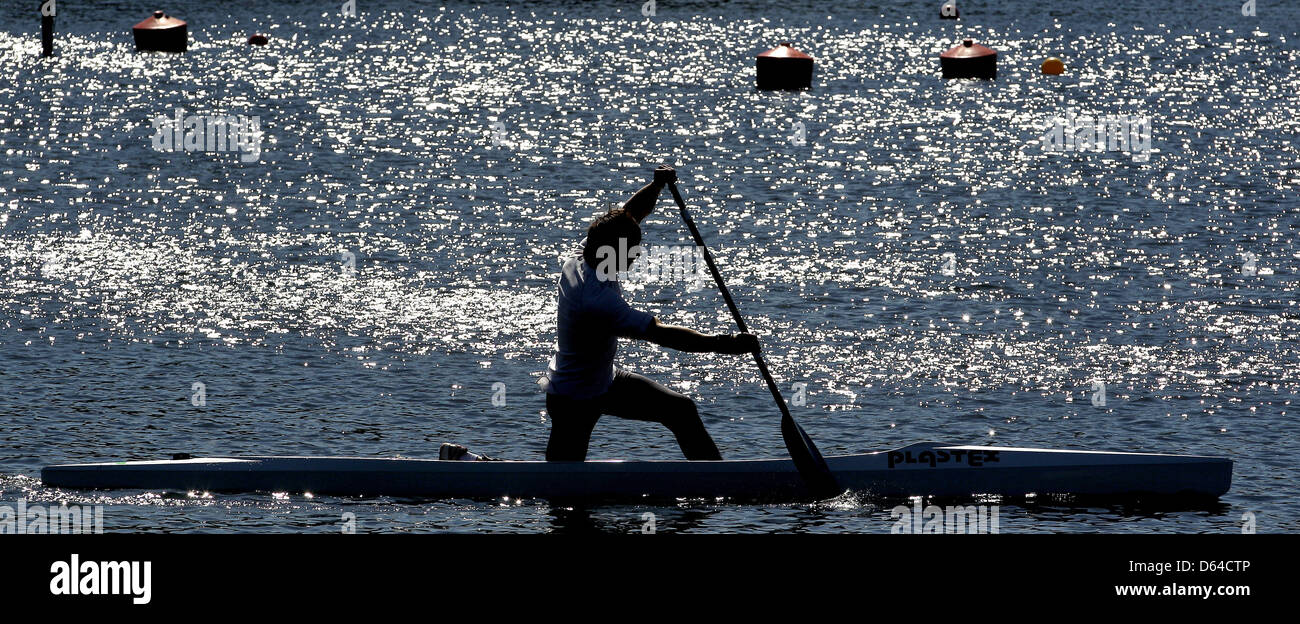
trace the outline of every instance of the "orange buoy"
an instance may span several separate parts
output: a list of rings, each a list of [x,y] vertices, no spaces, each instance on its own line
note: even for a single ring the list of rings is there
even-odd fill
[[[268,44],[269,40],[267,36],[262,34],[253,34],[248,38],[247,43],[250,45],[260,46],[264,46]]]
[[[133,27],[133,34],[137,50],[175,52],[185,52],[187,48],[187,26],[185,21],[169,16],[160,10],[154,12],[153,16],[140,22]]]
[[[1042,73],[1048,75],[1061,75],[1064,71],[1064,64],[1059,58],[1053,57],[1049,57],[1042,63],[1041,70]]]
[[[941,68],[945,79],[956,78],[971,78],[994,79],[996,75],[996,66],[997,52],[990,48],[974,43],[972,39],[964,39],[961,44],[950,49],[940,55]]]
[[[793,48],[791,43],[783,42],[777,47],[759,54],[756,60],[757,88],[761,90],[797,90],[811,88],[814,58]]]

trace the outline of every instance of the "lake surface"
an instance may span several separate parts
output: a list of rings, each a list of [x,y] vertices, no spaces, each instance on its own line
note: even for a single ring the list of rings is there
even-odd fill
[[[355,513],[359,532],[640,532],[648,511],[660,532],[890,532],[890,503],[849,498],[813,505],[552,506],[544,501],[485,502],[128,492],[63,492],[40,487],[39,467],[60,462],[162,458],[176,452],[434,457],[444,440],[509,459],[541,459],[549,427],[537,379],[552,352],[558,258],[575,245],[592,217],[625,200],[661,162],[677,166],[684,194],[787,396],[805,388],[794,413],[825,454],[866,452],[920,441],[1220,455],[1236,460],[1233,488],[1218,504],[1179,509],[1047,502],[1001,506],[1002,532],[1238,532],[1248,512],[1261,532],[1298,531],[1300,345],[1297,72],[1300,5],[1273,2],[1247,18],[1235,2],[1041,3],[1025,0],[964,5],[960,23],[937,19],[939,2],[664,2],[647,18],[636,1],[494,4],[357,1],[358,17],[342,16],[340,2],[172,3],[191,30],[190,50],[182,55],[135,52],[129,27],[149,14],[127,3],[60,2],[56,57],[39,59],[38,21],[25,2],[0,7],[0,407],[0,500],[105,505],[105,531],[337,532],[344,513]],[[777,411],[751,363],[742,358],[675,353],[642,343],[623,345],[619,362],[694,397],[725,458],[783,457]],[[155,150],[153,119],[183,115],[256,117],[262,133],[260,154]],[[715,289],[669,280],[628,285],[628,300],[664,320],[711,332],[734,331]],[[1047,127],[1067,115],[1115,116],[1151,128],[1148,152],[1050,152],[1039,141]],[[680,452],[666,429],[607,418],[595,429],[590,458],[676,458]],[[786,39],[818,59],[814,90],[764,94],[754,89],[754,55]],[[941,81],[937,56],[966,35],[1001,52],[997,81]],[[690,244],[667,193],[644,228],[648,245]],[[1038,65],[1049,55],[1065,59],[1065,75],[1044,77]],[[265,49],[243,43],[253,31],[270,35]]]

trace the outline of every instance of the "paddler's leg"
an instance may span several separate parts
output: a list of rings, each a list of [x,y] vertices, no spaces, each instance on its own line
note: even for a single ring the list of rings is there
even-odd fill
[[[591,435],[600,413],[594,401],[573,399],[548,393],[546,401],[547,411],[551,421],[551,431],[546,452],[546,461],[585,461]]]
[[[693,400],[641,375],[619,370],[610,389],[600,397],[600,412],[622,418],[660,423],[669,428],[674,434],[683,453],[688,460],[722,460],[719,450],[703,425]]]

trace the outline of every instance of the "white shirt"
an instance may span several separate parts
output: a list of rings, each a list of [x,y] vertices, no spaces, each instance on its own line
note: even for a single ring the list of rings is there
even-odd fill
[[[565,260],[559,281],[557,313],[557,349],[542,384],[546,392],[578,399],[594,398],[606,392],[613,381],[615,372],[614,363],[618,337],[643,337],[654,316],[634,309],[624,299],[617,280],[602,279],[580,254]]]

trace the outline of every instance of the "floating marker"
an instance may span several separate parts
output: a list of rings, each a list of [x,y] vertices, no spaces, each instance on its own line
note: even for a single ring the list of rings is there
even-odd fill
[[[154,12],[153,16],[142,21],[132,28],[137,50],[148,51],[185,52],[187,48],[187,26],[185,21],[169,16],[160,10]]]
[[[262,34],[253,34],[248,38],[247,42],[249,45],[260,46],[264,46],[268,44],[269,40],[267,36]]]
[[[757,88],[761,90],[797,90],[811,88],[814,61],[812,57],[793,48],[791,43],[783,42],[778,47],[759,54],[756,59],[757,81]]]
[[[954,0],[948,0],[941,6],[940,17],[942,19],[958,19],[960,15],[958,8]]]
[[[40,6],[40,12],[42,17],[41,26],[42,56],[52,56],[53,50],[54,19],[56,15],[56,9],[55,0],[42,0]]]
[[[1061,75],[1064,71],[1064,64],[1059,58],[1053,57],[1049,57],[1042,63],[1041,70],[1042,73],[1048,75]]]
[[[972,39],[964,39],[961,44],[950,49],[940,55],[941,68],[945,79],[956,78],[971,78],[994,79],[996,75],[996,66],[997,52],[990,48],[974,43]]]

